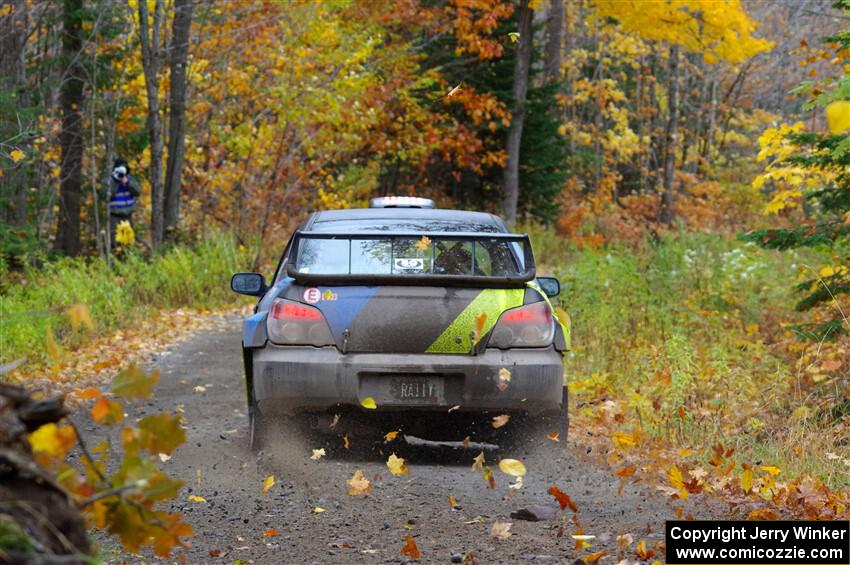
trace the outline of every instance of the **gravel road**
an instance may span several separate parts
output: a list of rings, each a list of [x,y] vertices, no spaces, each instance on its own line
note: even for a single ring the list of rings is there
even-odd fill
[[[404,450],[411,473],[400,477],[391,476],[385,463],[387,456],[355,444],[316,461],[309,459],[314,446],[308,441],[290,440],[256,456],[248,446],[248,423],[244,399],[238,318],[228,318],[216,329],[199,333],[161,354],[152,364],[163,373],[153,400],[127,407],[131,419],[165,410],[183,409],[188,439],[162,467],[186,483],[186,489],[171,508],[182,511],[196,532],[185,555],[187,563],[404,563],[410,559],[400,552],[407,535],[414,537],[424,563],[459,563],[466,555],[468,563],[572,562],[590,552],[606,550],[611,554],[600,563],[617,563],[617,536],[630,533],[635,543],[644,538],[650,548],[663,539],[663,520],[673,518],[673,504],[658,492],[629,485],[618,495],[619,483],[610,471],[588,462],[580,438],[571,438],[569,450],[553,442],[528,454],[521,447],[501,453],[487,453],[487,463],[493,466],[497,488],[489,490],[480,472],[469,468],[477,451],[450,453],[423,448]],[[590,550],[576,551],[571,511],[560,511],[547,489],[553,485],[570,495],[579,509],[578,519],[587,534],[595,535]],[[501,457],[521,458],[529,471],[519,491],[508,489],[511,478],[495,469]],[[558,510],[552,521],[532,522],[509,518],[512,511],[540,504]],[[121,554],[112,541],[99,536],[106,562],[156,562],[155,557]],[[368,497],[350,497],[346,482],[359,468],[373,483]],[[724,517],[718,507],[693,496],[685,510],[699,519]],[[513,523],[507,540],[489,535],[496,520]],[[275,475],[276,483],[265,496],[260,487],[267,475]],[[190,502],[189,495],[202,496],[207,502]],[[455,496],[459,507],[453,510],[447,498]],[[625,557],[636,561],[633,544]],[[274,528],[276,536],[263,535]]]

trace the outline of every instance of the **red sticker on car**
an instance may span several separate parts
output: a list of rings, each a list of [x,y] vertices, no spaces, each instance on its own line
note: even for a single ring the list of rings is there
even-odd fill
[[[306,289],[303,294],[303,298],[306,303],[313,304],[318,303],[321,299],[321,294],[319,289],[315,287],[311,287]]]

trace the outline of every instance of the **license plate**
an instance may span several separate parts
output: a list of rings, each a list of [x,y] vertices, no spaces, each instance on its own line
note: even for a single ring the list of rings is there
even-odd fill
[[[389,396],[391,400],[400,404],[414,404],[439,405],[445,403],[445,386],[443,378],[433,376],[427,377],[412,376],[408,377],[389,377]]]

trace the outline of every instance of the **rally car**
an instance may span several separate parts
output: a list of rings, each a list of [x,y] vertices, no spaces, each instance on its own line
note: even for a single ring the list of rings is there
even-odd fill
[[[286,430],[271,426],[276,419],[298,417],[324,429],[335,428],[343,412],[347,421],[400,427],[421,438],[450,420],[476,423],[480,433],[493,432],[505,418],[492,422],[493,417],[514,415],[521,419],[544,421],[565,440],[567,429],[567,390],[564,383],[562,357],[570,342],[569,326],[559,320],[549,299],[560,292],[558,279],[537,276],[528,235],[513,234],[499,217],[486,213],[435,208],[430,200],[408,197],[375,198],[368,208],[315,212],[299,226],[287,244],[270,284],[258,273],[236,273],[230,287],[237,293],[260,297],[254,314],[245,320],[242,342],[252,447]]]

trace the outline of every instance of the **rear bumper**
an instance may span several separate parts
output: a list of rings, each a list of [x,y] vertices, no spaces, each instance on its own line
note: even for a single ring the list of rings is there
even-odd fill
[[[564,382],[562,356],[553,348],[522,350],[487,350],[479,355],[368,353],[342,354],[334,347],[268,346],[253,351],[253,375],[254,399],[262,412],[270,414],[291,414],[303,411],[321,410],[341,405],[359,405],[364,398],[373,397],[380,411],[417,410],[444,411],[457,405],[461,411],[487,411],[492,410],[521,411],[533,414],[557,412],[560,408]],[[427,403],[403,401],[390,393],[388,381],[418,376],[442,379],[444,390],[438,399]],[[504,368],[510,372],[510,381],[500,383],[500,371]]]

